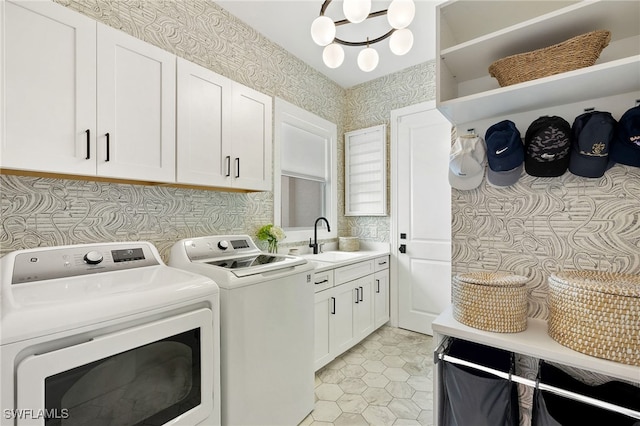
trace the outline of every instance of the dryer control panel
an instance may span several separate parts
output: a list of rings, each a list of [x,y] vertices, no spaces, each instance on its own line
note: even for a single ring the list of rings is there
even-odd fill
[[[17,252],[13,263],[12,284],[21,284],[37,281],[114,271],[162,264],[157,255],[157,250],[151,248],[151,244],[146,242],[133,242],[131,243],[116,243],[94,244],[24,250]]]

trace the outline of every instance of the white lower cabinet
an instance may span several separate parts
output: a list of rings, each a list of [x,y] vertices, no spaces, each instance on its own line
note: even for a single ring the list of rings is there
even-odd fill
[[[315,369],[318,370],[352,347],[389,320],[389,281],[388,268],[374,273],[379,261],[388,265],[388,255],[377,259],[360,262],[330,270],[326,270],[315,274],[314,282],[316,286],[315,303]]]

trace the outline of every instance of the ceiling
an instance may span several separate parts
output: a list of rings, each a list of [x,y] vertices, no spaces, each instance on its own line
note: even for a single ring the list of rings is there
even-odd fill
[[[377,50],[380,57],[379,65],[372,72],[364,72],[359,69],[356,62],[358,52],[363,48],[344,46],[345,56],[343,64],[334,70],[324,65],[322,58],[323,47],[316,45],[310,36],[310,26],[314,19],[318,17],[323,0],[221,0],[216,3],[269,39],[343,87],[348,88],[401,70],[431,60],[435,58],[435,6],[443,1],[429,0],[414,0],[416,7],[416,15],[409,28],[414,36],[414,44],[410,52],[402,56],[396,56],[389,50],[388,39],[372,45]],[[338,26],[337,37],[350,41],[362,41],[379,37],[391,29],[385,16],[368,19],[364,23]],[[341,1],[333,1],[324,13],[335,21],[344,19]],[[391,0],[383,1],[373,0],[372,5],[372,12],[387,9]]]

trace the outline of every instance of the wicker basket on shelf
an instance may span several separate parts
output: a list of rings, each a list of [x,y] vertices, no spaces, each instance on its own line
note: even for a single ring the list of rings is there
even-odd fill
[[[501,87],[515,84],[594,65],[603,49],[609,44],[611,33],[606,30],[598,30],[577,36],[555,45],[525,53],[510,56],[496,61],[490,65],[489,70],[490,75],[498,80]]]
[[[456,320],[468,326],[488,331],[506,333],[523,332],[527,326],[527,293],[526,284],[529,278],[504,272],[472,272],[453,276],[452,283],[453,315]]]
[[[636,275],[590,271],[571,271],[554,274],[549,277],[549,311],[548,332],[549,336],[564,346],[585,354],[626,364],[640,366],[640,276]]]

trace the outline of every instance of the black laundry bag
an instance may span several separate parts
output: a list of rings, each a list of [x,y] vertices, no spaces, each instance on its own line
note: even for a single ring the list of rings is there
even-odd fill
[[[516,383],[479,370],[464,366],[454,364],[446,362],[439,362],[438,374],[440,374],[441,396],[439,411],[439,426],[517,426],[519,422],[519,406]],[[513,353],[471,342],[455,339],[446,354],[450,356],[504,372],[513,372]]]
[[[624,415],[564,397],[535,388],[532,412],[532,426],[587,426],[591,425],[614,426],[640,426],[640,421]],[[640,388],[629,384],[617,381],[612,381],[601,385],[593,386],[583,383],[556,367],[542,361],[540,367],[539,376],[540,382],[546,384],[638,411],[640,411]]]

